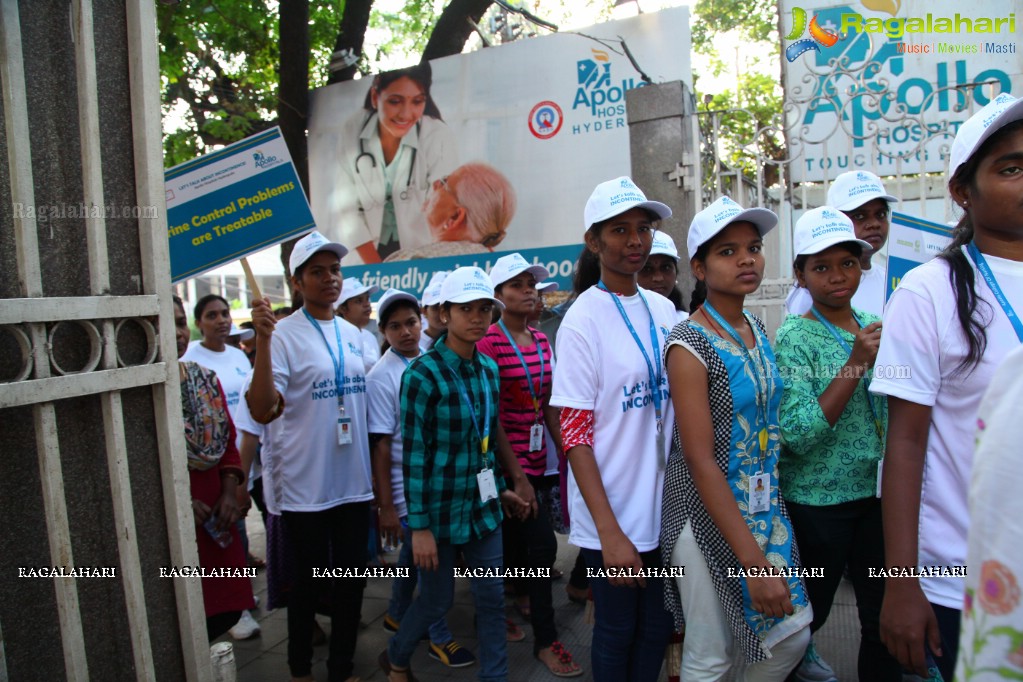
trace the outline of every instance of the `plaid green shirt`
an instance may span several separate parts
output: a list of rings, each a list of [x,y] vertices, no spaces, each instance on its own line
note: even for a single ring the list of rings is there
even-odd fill
[[[499,393],[500,382],[497,365],[490,358],[475,351],[472,361],[464,360],[445,345],[446,334],[405,370],[401,378],[400,397],[403,443],[403,474],[409,526],[412,530],[431,529],[436,540],[462,545],[474,537],[481,537],[498,528],[503,518],[499,498],[482,503],[476,476],[484,468],[493,469],[498,492],[505,490],[504,478],[495,461],[495,443],[498,429]],[[456,373],[465,387],[483,433],[486,408],[483,390],[490,391],[490,437],[485,463],[471,413],[454,378]]]

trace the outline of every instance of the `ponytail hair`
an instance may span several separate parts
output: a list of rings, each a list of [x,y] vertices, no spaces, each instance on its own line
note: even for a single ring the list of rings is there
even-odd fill
[[[954,374],[969,374],[980,363],[987,344],[987,338],[984,324],[975,314],[980,303],[988,304],[977,297],[974,271],[962,247],[970,243],[974,235],[974,228],[968,213],[963,215],[953,232],[953,241],[937,256],[949,264],[949,279],[955,295],[956,313],[961,327],[967,339],[968,348],[966,356],[956,369]]]
[[[705,281],[697,279],[696,284],[691,295],[690,306],[690,314],[694,313],[706,301],[707,295],[707,289]],[[713,238],[700,245],[697,249],[696,253],[692,256],[691,261],[696,260],[704,263],[715,240]]]
[[[573,287],[573,293],[576,297],[600,281],[600,264],[598,256],[584,246],[578,258],[575,266],[572,285]]]

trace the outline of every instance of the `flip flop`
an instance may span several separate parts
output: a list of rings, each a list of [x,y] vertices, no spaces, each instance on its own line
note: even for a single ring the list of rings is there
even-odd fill
[[[548,649],[557,656],[559,663],[565,666],[571,665],[575,665],[572,654],[558,641],[554,641]],[[567,671],[556,671],[539,658],[539,651],[533,655],[547,668],[549,673],[557,677],[566,678],[580,677],[583,673],[582,668],[577,666]]]
[[[524,640],[526,636],[522,629],[510,619],[506,619],[506,638],[508,642],[520,642]]]

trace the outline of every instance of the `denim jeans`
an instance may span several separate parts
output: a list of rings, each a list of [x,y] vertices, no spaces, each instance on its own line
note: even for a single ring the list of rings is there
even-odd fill
[[[418,571],[413,562],[411,531],[402,518],[402,542],[397,563],[398,567],[406,567],[410,568],[408,577],[396,577],[392,585],[392,592],[387,611],[388,615],[400,624],[413,600],[413,596],[418,580]],[[443,616],[429,626],[429,635],[432,643],[442,645],[452,641],[453,637],[446,623],[445,618]]]
[[[595,618],[591,648],[591,661],[594,682],[657,682],[665,654],[673,629],[673,619],[665,608],[663,578],[646,578],[646,587],[611,586],[606,577],[589,577],[589,585],[593,595]],[[602,551],[583,548],[582,552],[588,568],[596,569],[604,567]],[[659,549],[640,553],[644,568],[661,568]]]
[[[437,542],[438,570],[419,570],[419,594],[405,613],[399,631],[388,642],[388,656],[391,663],[399,667],[407,667],[419,640],[429,627],[447,613],[453,601],[454,589],[454,570],[457,553],[461,550],[469,569],[497,569],[498,574],[503,567],[502,534],[499,528],[485,536],[471,539],[463,545],[456,545],[446,542]],[[508,667],[503,582],[499,576],[470,578],[477,619],[480,664],[479,679],[483,682],[506,682],[508,675]]]

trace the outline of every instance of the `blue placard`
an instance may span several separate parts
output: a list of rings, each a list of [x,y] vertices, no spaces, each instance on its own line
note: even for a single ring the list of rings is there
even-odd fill
[[[315,226],[308,202],[279,129],[274,128],[168,170],[165,175],[168,210],[168,231],[172,282],[177,283],[271,246],[311,231]]]
[[[914,268],[932,259],[950,243],[952,238],[952,227],[899,212],[893,212],[888,242],[888,251],[886,277],[886,302],[905,274]]]

